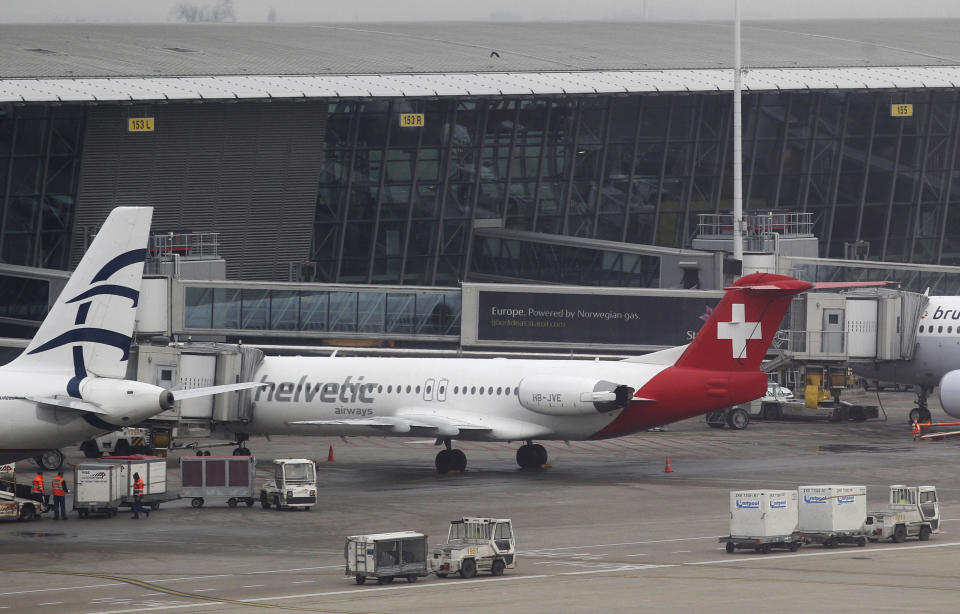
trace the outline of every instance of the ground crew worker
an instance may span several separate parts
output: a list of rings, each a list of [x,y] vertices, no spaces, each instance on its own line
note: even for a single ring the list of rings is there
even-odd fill
[[[139,519],[139,512],[144,512],[148,518],[149,516],[149,510],[142,506],[142,498],[145,486],[144,482],[138,473],[134,473],[134,501],[132,507],[133,514],[132,519]]]
[[[31,494],[35,501],[43,502],[44,508],[49,508],[49,498],[45,491],[43,473],[42,471],[38,471],[32,482]]]
[[[59,471],[57,475],[52,481],[52,487],[54,516],[54,520],[61,519],[66,521],[67,517],[65,509],[65,496],[68,492],[66,483],[63,475],[63,471]]]

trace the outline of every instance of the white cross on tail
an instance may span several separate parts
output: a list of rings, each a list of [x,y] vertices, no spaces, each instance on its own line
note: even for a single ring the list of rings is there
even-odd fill
[[[747,340],[762,339],[762,329],[759,322],[745,322],[745,304],[732,304],[732,317],[730,322],[718,322],[717,327],[717,338],[723,340],[732,340],[732,358],[746,358]]]

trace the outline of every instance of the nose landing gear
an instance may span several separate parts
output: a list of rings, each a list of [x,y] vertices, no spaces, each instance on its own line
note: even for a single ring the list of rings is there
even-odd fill
[[[917,406],[910,411],[909,418],[910,423],[917,422],[931,422],[931,414],[927,406],[927,398],[933,388],[923,386],[919,386],[917,393]]]

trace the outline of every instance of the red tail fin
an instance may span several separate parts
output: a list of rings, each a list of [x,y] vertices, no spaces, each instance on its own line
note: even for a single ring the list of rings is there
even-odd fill
[[[730,287],[705,324],[676,363],[678,367],[733,371],[746,371],[758,369],[783,318],[793,296],[810,288],[812,284],[786,276],[766,273],[757,273],[741,277]]]

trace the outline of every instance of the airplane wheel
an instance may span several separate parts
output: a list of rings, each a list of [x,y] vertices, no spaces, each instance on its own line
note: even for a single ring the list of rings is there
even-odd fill
[[[449,470],[464,471],[467,464],[467,459],[465,454],[462,450],[456,449],[450,450],[449,461]]]
[[[59,450],[53,449],[55,450],[47,450],[40,455],[34,458],[37,463],[43,470],[50,471],[57,471],[62,467],[64,459],[63,455]]]
[[[539,465],[543,465],[547,463],[548,458],[548,454],[544,446],[537,444],[533,444],[532,447],[536,455],[537,460]]]
[[[241,456],[243,455],[242,450],[242,448],[235,448],[232,453],[233,456]]]
[[[929,410],[925,409],[921,410],[920,411],[920,422],[930,422],[931,420],[931,414]]]
[[[525,444],[520,447],[517,452],[516,457],[517,462],[520,467],[526,469],[539,467],[537,453],[533,450],[533,446]]]
[[[444,449],[437,453],[435,460],[436,471],[441,474],[446,474],[451,468],[452,461],[451,456],[451,451]]]

